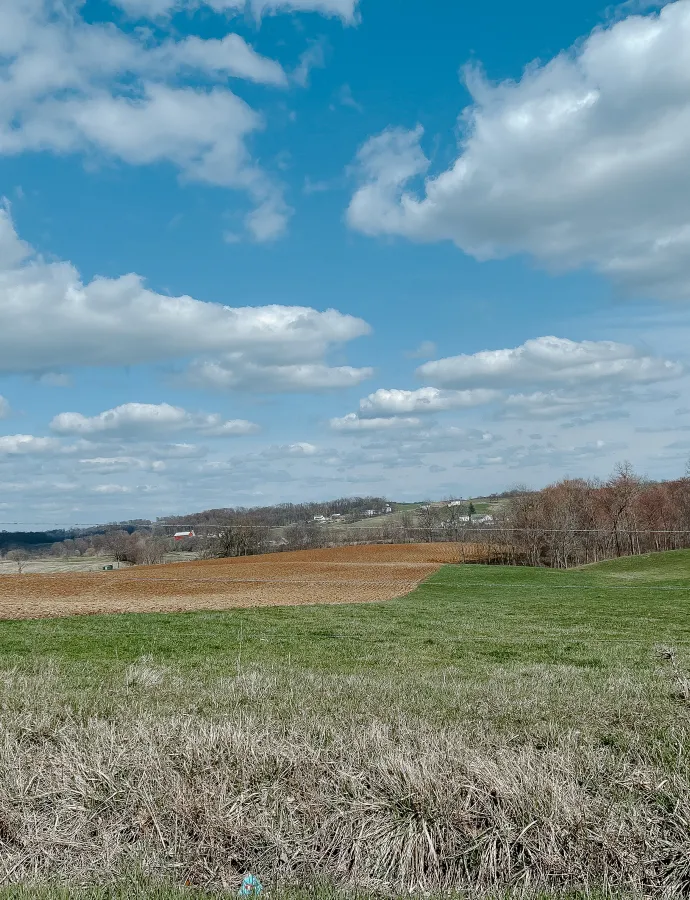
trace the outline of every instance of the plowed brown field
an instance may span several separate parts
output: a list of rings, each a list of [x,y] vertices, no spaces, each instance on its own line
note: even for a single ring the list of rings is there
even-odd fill
[[[261,606],[369,602],[388,600],[409,592],[443,564],[459,561],[460,551],[456,544],[421,544],[347,547],[273,554],[244,558],[188,562],[170,565],[137,567],[111,572],[86,573],[3,575],[0,579],[0,619],[38,618],[82,614],[208,610]],[[481,560],[482,548],[476,547],[476,557]],[[465,544],[464,558],[471,559]]]

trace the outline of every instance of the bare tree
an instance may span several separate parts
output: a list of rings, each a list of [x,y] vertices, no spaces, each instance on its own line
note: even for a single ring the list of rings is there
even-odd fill
[[[447,507],[444,513],[445,526],[447,530],[449,540],[456,542],[460,540],[461,529],[464,525],[463,518],[464,515],[462,506],[456,505],[451,501],[447,501]]]
[[[414,541],[414,528],[415,522],[413,514],[409,510],[405,510],[400,516],[400,520],[403,542],[407,543],[410,539],[411,534]]]
[[[439,519],[438,510],[432,506],[431,502],[427,501],[419,510],[418,515],[419,524],[422,529],[421,534],[422,540],[430,543],[434,541],[435,531],[439,523]]]
[[[201,554],[207,558],[224,558],[253,555],[261,552],[263,545],[263,536],[260,529],[252,526],[240,527],[227,526],[220,529],[218,533],[207,538]]]
[[[130,562],[131,542],[131,535],[126,531],[118,529],[110,531],[104,536],[103,547],[106,553],[114,558],[116,562]]]
[[[626,461],[617,465],[606,486],[609,499],[608,507],[612,536],[617,557],[623,555],[623,541],[629,544],[628,551],[633,554],[635,548],[633,544],[635,526],[634,519],[634,502],[640,492],[641,486],[641,479],[635,474],[631,463]]]
[[[164,559],[164,555],[167,549],[166,542],[159,538],[148,535],[140,535],[133,543],[132,552],[131,550],[129,561],[137,565],[154,565],[162,563]]]
[[[5,558],[17,564],[18,574],[23,574],[24,566],[30,556],[25,550],[18,549],[8,551],[5,555]]]

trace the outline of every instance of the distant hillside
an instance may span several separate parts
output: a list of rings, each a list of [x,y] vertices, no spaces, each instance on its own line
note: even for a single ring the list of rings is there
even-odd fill
[[[72,541],[86,542],[85,546],[96,536],[103,535],[115,529],[132,533],[140,528],[151,528],[151,523],[144,520],[137,520],[128,522],[86,528],[58,529],[46,531],[0,531],[0,555],[14,549],[21,549],[30,552],[41,553],[48,550],[56,544]]]
[[[0,553],[15,549],[23,549],[27,550],[44,548],[49,547],[53,544],[74,536],[74,533],[60,530],[45,532],[18,532],[0,531]]]
[[[344,519],[353,521],[363,518],[368,509],[383,509],[389,504],[386,499],[379,497],[355,497],[351,498],[340,498],[328,501],[297,504],[285,503],[271,506],[246,508],[242,507],[212,509],[180,516],[172,516],[158,519],[156,524],[163,526],[168,525],[187,525],[191,527],[207,525],[250,525],[278,527],[313,522],[315,516],[329,517],[340,514]]]

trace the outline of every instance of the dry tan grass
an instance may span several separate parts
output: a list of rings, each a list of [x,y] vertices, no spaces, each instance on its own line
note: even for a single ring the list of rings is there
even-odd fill
[[[362,719],[345,706],[337,718],[309,705],[308,696],[326,695],[331,687],[347,693],[347,686],[309,677],[295,690],[302,706],[291,716],[274,716],[264,704],[282,685],[271,673],[254,670],[218,681],[211,690],[222,704],[236,707],[234,713],[215,722],[186,713],[175,717],[145,709],[140,697],[186,689],[184,677],[145,658],[128,669],[120,691],[131,692],[132,703],[110,719],[77,716],[59,703],[48,704],[46,690],[59,698],[59,673],[46,669],[33,678],[7,675],[2,686],[5,706],[0,746],[0,863],[8,881],[57,879],[69,884],[116,879],[135,869],[155,877],[210,887],[236,889],[247,870],[259,873],[265,883],[308,884],[323,879],[340,885],[395,893],[524,888],[610,888],[658,897],[686,897],[690,889],[690,788],[686,777],[666,771],[654,754],[598,746],[577,733],[563,734],[546,745],[492,738],[478,744],[461,725],[429,728],[406,716]]]
[[[408,593],[443,564],[459,560],[458,546],[454,544],[420,544],[347,547],[231,559],[186,562],[175,565],[143,566],[110,572],[7,575],[0,579],[0,619],[36,618],[82,614],[136,612],[171,612],[200,609],[222,609],[259,606],[348,603],[384,601]],[[481,558],[481,548],[476,548],[476,556]]]

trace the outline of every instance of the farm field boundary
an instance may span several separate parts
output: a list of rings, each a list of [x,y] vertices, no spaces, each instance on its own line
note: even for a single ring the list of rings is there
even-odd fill
[[[483,548],[479,545],[469,550],[447,542],[443,544],[354,546],[229,559],[187,562],[179,565],[143,566],[107,572],[74,572],[70,573],[7,575],[0,579],[0,619],[15,619],[107,613],[213,610],[261,606],[284,606],[379,602],[407,594],[445,564],[469,558],[483,560]]]

